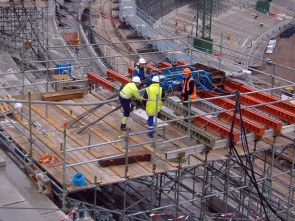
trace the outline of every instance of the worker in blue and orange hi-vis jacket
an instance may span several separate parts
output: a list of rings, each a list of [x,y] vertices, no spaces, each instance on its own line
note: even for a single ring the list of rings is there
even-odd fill
[[[138,88],[141,83],[140,78],[137,76],[136,76],[132,78],[132,82],[129,83],[125,85],[123,89],[121,90],[119,95],[119,99],[124,111],[122,120],[121,125],[121,130],[123,131],[127,131],[127,127],[126,126],[129,115],[130,117],[131,107],[131,99],[134,98],[138,101],[140,102],[142,101],[142,97],[139,94]]]
[[[197,100],[196,87],[194,80],[190,75],[191,72],[189,68],[185,68],[183,72],[184,78],[185,78],[184,81],[183,86],[181,94],[180,92],[182,102],[187,101],[190,95],[190,100],[195,101],[193,100]],[[188,107],[188,103],[186,102],[182,104]]]

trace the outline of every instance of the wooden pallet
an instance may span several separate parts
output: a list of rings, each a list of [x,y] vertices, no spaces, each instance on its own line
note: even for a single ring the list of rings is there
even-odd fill
[[[12,98],[10,94],[6,94],[8,95],[4,95],[3,98],[0,97],[0,111],[5,114],[8,115],[6,114],[10,114],[14,112],[13,106],[15,109],[16,107],[15,103],[11,103],[11,105],[10,105],[6,102],[1,102],[2,99],[13,99]]]

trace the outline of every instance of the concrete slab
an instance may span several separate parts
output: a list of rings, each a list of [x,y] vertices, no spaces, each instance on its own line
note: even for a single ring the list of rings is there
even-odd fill
[[[71,220],[70,218],[66,216],[63,212],[59,211],[54,211],[56,212],[52,212],[42,215],[43,216],[43,220],[50,221],[54,221],[61,220],[65,218],[66,221]]]
[[[3,221],[15,221],[34,220],[44,220],[43,218],[36,210],[32,209],[7,209],[3,208],[2,210],[1,208],[1,216],[0,220]],[[28,202],[24,201],[24,202],[15,203],[8,206],[7,207],[29,208],[31,208],[31,206]]]
[[[6,161],[4,157],[5,155],[0,149],[0,167],[4,167],[6,165]]]
[[[11,187],[11,184],[5,175],[1,170],[0,173],[0,181],[1,179],[0,186],[0,193],[1,191],[0,198],[0,204],[1,206],[10,205],[16,203],[25,201],[25,199],[21,196],[17,190]]]

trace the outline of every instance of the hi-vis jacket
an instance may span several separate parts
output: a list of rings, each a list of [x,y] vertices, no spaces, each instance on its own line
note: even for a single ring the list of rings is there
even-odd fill
[[[147,67],[141,68],[138,67],[140,66],[136,66],[133,71],[132,77],[138,76],[138,78],[139,76],[141,80],[145,79],[145,75],[149,75],[149,71],[148,71]]]
[[[143,101],[146,102],[146,112],[148,116],[155,116],[156,114],[156,109],[157,107],[157,111],[160,112],[162,105],[162,101],[166,100],[165,99],[165,93],[160,86],[159,83],[154,83],[150,85],[146,90],[143,97]],[[158,101],[158,105],[156,104],[157,96],[159,93]]]
[[[193,79],[194,78],[189,77],[188,78],[184,80],[183,88],[182,91],[181,95],[182,95],[181,97],[182,101],[187,101],[188,99],[188,95],[190,95],[190,99],[193,100],[197,100],[196,88],[195,83]]]
[[[139,94],[138,89],[134,82],[132,82],[127,84],[126,84],[124,88],[121,90],[120,95],[123,98],[127,99],[131,99],[133,97],[141,102],[142,98]]]

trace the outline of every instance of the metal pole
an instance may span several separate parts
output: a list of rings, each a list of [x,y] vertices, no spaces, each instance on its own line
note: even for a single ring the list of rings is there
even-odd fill
[[[221,32],[220,48],[219,59],[219,70],[221,70],[221,60],[222,52],[223,38],[223,32]]]
[[[29,142],[30,144],[30,149],[29,156],[32,157],[32,147],[33,143],[32,138],[32,126],[33,122],[32,121],[31,106],[31,90],[28,90],[29,106],[29,122],[30,138]]]
[[[25,90],[24,75],[25,77],[24,72],[24,43],[23,34],[22,36],[22,45],[21,43],[22,47],[21,51],[22,57],[21,65],[22,77],[22,93],[23,95]]]
[[[96,212],[97,198],[97,176],[95,176],[95,182],[94,197],[94,209],[93,207],[94,211],[94,217],[96,217]]]
[[[295,156],[295,146],[293,146],[293,154],[292,165],[292,169],[290,175],[291,176],[290,181],[290,187],[291,187],[289,191],[288,203],[287,212],[287,217],[286,221],[290,220],[289,219],[290,214],[289,216],[290,205],[291,197],[293,201],[294,197],[293,199],[293,182],[294,172]]]
[[[155,121],[153,127],[154,136],[153,151],[153,171],[152,169],[153,174],[151,186],[151,203],[150,208],[151,212],[153,210],[154,192],[155,177],[156,165],[156,156],[157,138],[157,126],[158,108],[158,104],[160,97],[159,99],[160,93],[160,86],[159,84],[158,93],[156,96],[156,104]]]
[[[204,216],[205,208],[205,200],[206,192],[207,176],[207,164],[208,150],[205,150],[205,155],[204,172],[203,179],[202,194],[201,205],[200,220],[203,221],[205,220],[205,214]]]
[[[271,199],[272,188],[272,184],[273,178],[272,179],[274,165],[275,157],[275,153],[276,147],[275,145],[276,137],[274,137],[272,148],[272,153],[271,166],[270,171],[269,184],[268,195],[268,199],[269,203]],[[271,212],[270,209],[269,212]]]
[[[63,156],[63,185],[62,202],[62,209],[64,210],[66,207],[66,198],[65,200],[66,196],[66,190],[67,192],[66,187],[66,163],[67,159],[66,152],[66,132],[67,122],[68,121],[64,120],[64,137],[63,152],[62,150]]]
[[[275,53],[273,65],[273,70],[271,74],[272,80],[272,84],[271,82],[272,85],[272,89],[274,86],[274,82],[275,76],[274,78],[275,74],[275,70],[276,62],[277,50],[275,47]],[[271,95],[273,95],[273,89],[271,92]]]
[[[127,131],[126,136],[125,140],[126,138],[126,144],[125,161],[125,177],[124,188],[124,192],[123,209],[123,219],[124,221],[127,220],[126,213],[126,208],[127,192],[128,176],[128,158],[129,146],[128,148],[129,144],[129,138],[130,140],[129,135],[130,130],[128,127]]]
[[[229,155],[229,159],[227,161],[227,177],[225,185],[225,196],[224,200],[225,206],[225,212],[229,211],[228,210],[228,200],[229,190],[228,192],[229,188],[229,184],[230,170],[230,165],[232,154],[230,151]]]
[[[191,145],[191,106],[190,97],[189,95],[188,102],[188,118],[189,116],[188,123],[188,135],[187,133],[188,137],[188,147],[192,146]],[[190,154],[188,157],[188,165],[190,165]]]

